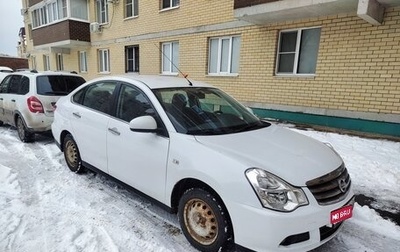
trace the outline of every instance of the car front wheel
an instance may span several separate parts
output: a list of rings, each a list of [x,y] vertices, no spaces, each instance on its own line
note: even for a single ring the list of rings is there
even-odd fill
[[[211,193],[199,188],[194,188],[186,191],[181,198],[179,203],[178,214],[179,221],[183,232],[188,241],[196,248],[201,251],[219,251],[224,250],[232,239],[231,228],[228,219],[227,212],[222,204]]]
[[[64,155],[67,165],[71,171],[75,172],[76,173],[80,173],[83,171],[82,162],[77,144],[73,138],[69,133],[65,138],[63,144],[63,149]]]
[[[18,116],[17,119],[16,125],[17,127],[18,135],[21,141],[24,142],[32,142],[34,139],[34,134],[28,131],[24,123],[22,118]]]

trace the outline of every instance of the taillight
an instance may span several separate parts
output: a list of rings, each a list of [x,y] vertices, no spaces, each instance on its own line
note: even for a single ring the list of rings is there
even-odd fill
[[[27,99],[27,102],[29,110],[33,113],[44,113],[44,109],[42,104],[39,99],[33,96],[32,96]]]

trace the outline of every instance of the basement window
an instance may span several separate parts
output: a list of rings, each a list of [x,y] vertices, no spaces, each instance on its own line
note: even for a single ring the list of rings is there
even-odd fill
[[[162,10],[167,9],[169,9],[174,8],[179,6],[180,2],[180,0],[161,0],[160,5],[160,6]]]

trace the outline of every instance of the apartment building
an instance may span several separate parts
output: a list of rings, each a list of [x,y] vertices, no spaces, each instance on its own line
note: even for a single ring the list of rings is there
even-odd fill
[[[191,1],[187,0],[23,0],[23,14],[27,37],[26,53],[31,68],[42,70],[64,70],[77,71],[87,79],[110,74],[146,74],[175,75],[188,74],[189,78],[206,81],[220,87],[251,108],[260,116],[279,119],[396,136],[400,136],[400,0],[220,0],[216,1],[206,0]]]

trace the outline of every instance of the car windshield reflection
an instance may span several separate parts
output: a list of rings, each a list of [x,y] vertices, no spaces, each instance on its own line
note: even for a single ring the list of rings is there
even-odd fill
[[[248,131],[267,127],[271,124],[260,120],[247,109],[231,97],[220,90],[215,88],[199,87],[189,87],[185,88],[172,88],[154,89],[153,91],[169,117],[177,132],[192,135],[212,135],[227,134]]]

